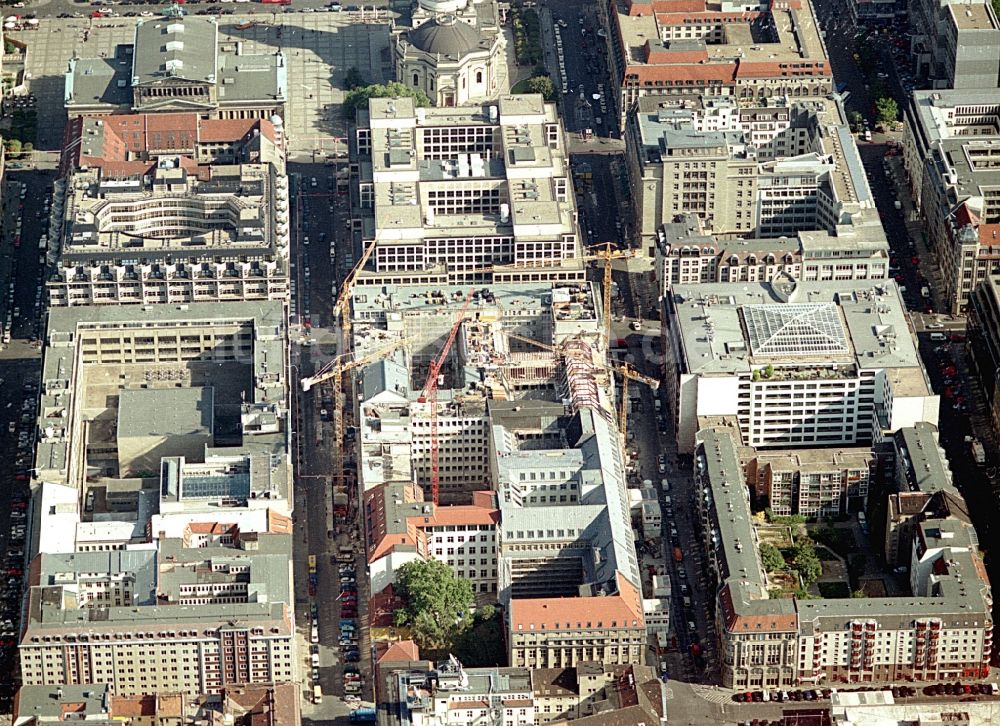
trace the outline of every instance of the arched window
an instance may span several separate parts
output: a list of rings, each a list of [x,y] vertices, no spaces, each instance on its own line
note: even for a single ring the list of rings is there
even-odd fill
[[[414,72],[413,77],[413,86],[417,87],[418,85],[419,87],[419,74]]]
[[[483,73],[481,70],[477,70],[479,71],[476,71],[476,76],[475,76],[477,84],[481,84],[483,81]]]

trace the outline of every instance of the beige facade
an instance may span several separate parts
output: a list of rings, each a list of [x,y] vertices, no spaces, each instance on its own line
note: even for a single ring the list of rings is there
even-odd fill
[[[364,279],[383,284],[438,284],[480,281],[584,280],[574,193],[565,136],[555,106],[534,95],[501,96],[496,102],[457,108],[415,108],[411,99],[371,99],[368,108],[359,111],[356,142],[360,164],[357,190],[359,211],[353,222],[363,249],[375,244]]]
[[[988,90],[917,91],[906,110],[903,149],[904,166],[917,209],[924,223],[934,263],[940,271],[943,283],[942,293],[949,312],[956,313],[967,308],[972,291],[998,268],[1000,256],[1000,173],[996,169],[1000,155],[998,122],[1000,109],[995,88]]]
[[[706,233],[723,238],[793,238],[803,230],[824,231],[850,241],[856,227],[880,227],[858,152],[836,101],[824,99],[806,101],[780,100],[754,108],[743,108],[731,99],[651,98],[643,98],[625,126],[626,153],[633,208],[643,246],[653,255],[662,235],[661,229],[683,215],[698,215]]]

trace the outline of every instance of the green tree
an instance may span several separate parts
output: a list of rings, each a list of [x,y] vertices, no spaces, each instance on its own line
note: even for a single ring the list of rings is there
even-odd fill
[[[851,598],[858,599],[862,599],[867,597],[867,595],[863,589],[859,589],[851,592]]]
[[[347,70],[345,78],[345,88],[349,91],[368,85],[366,80],[362,75],[360,71],[356,66],[352,66]]]
[[[785,561],[779,549],[772,544],[766,542],[761,544],[760,549],[761,562],[766,571],[771,572],[784,569],[786,565]]]
[[[422,90],[410,87],[400,82],[391,82],[384,84],[372,84],[352,89],[346,94],[343,106],[345,116],[350,119],[354,118],[358,109],[364,107],[370,98],[413,98],[416,106],[421,107],[431,106],[432,102]]]
[[[848,115],[849,124],[852,130],[856,131],[856,130],[860,129],[863,123],[863,117],[861,113],[857,111],[850,111]]]
[[[877,124],[886,128],[891,128],[896,122],[898,115],[898,109],[896,101],[892,97],[886,96],[877,98],[875,106]]]
[[[6,149],[8,153],[15,154],[20,153],[22,149],[22,145],[20,140],[14,138],[6,140],[5,145]]]
[[[397,591],[407,605],[394,613],[395,625],[407,627],[421,648],[439,649],[448,647],[473,625],[472,609],[474,602],[473,584],[469,580],[456,576],[449,566],[435,560],[406,562],[397,572]]]
[[[34,148],[32,142],[25,142],[22,147],[22,152],[29,153],[33,152]]]
[[[543,96],[548,101],[554,100],[555,96],[555,87],[550,77],[544,75],[540,76],[535,76],[528,79],[525,85],[528,93],[539,94]]]
[[[815,582],[822,574],[822,565],[813,547],[811,541],[803,540],[796,544],[794,548],[794,565],[803,579],[807,586]]]

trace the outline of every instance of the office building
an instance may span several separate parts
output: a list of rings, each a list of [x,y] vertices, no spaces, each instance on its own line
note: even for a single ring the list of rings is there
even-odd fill
[[[62,555],[40,554],[31,566],[26,620],[19,650],[24,685],[111,683],[116,694],[129,695],[163,692],[205,693],[238,684],[292,681],[296,675],[289,553],[292,547],[288,535],[267,535],[236,542],[232,548],[188,549],[176,541],[159,543],[161,548]]]
[[[530,668],[567,668],[586,660],[613,664],[635,663],[641,658],[646,641],[641,582],[626,496],[625,472],[617,425],[607,411],[614,411],[600,382],[601,368],[582,354],[567,359],[566,382],[569,405],[544,401],[491,403],[492,433],[491,469],[501,507],[499,592],[507,614],[509,663]]]
[[[205,118],[238,119],[270,119],[283,116],[288,94],[288,67],[283,51],[258,55],[244,53],[241,42],[219,38],[219,21],[216,17],[186,16],[180,9],[169,9],[160,17],[140,20],[136,23],[132,43],[119,45],[111,52],[95,58],[71,58],[64,81],[64,105],[70,118],[85,115],[101,116],[122,113],[194,112]]]
[[[193,114],[145,114],[73,119],[69,124],[63,158],[65,193],[56,197],[49,255],[53,268],[47,284],[51,306],[288,300],[289,200],[281,126],[260,119],[203,121]]]
[[[758,537],[731,427],[700,430],[695,460],[696,485],[702,495],[698,498],[710,573],[710,591],[718,587],[715,621],[721,640],[723,686],[741,690],[841,683],[932,681],[979,678],[988,674],[992,648],[992,596],[974,529],[963,520],[932,511],[914,525],[909,549],[910,595],[891,598],[829,598],[805,600],[771,597],[768,576],[760,563]]]
[[[1000,391],[998,387],[1000,367],[1000,286],[1000,279],[993,275],[988,275],[977,287],[970,298],[967,321],[967,333],[970,367],[978,379],[985,398],[993,431],[1000,431]]]
[[[871,444],[877,431],[891,431],[923,421],[936,422],[939,403],[924,372],[896,285],[891,280],[798,283],[790,279],[769,283],[675,285],[666,310],[666,400],[676,422],[678,451],[692,453],[696,434],[705,419],[727,417],[736,421],[741,443],[757,448],[848,447]]]
[[[764,5],[731,3],[689,2],[680,5],[669,0],[617,0],[598,5],[604,27],[610,28],[607,50],[613,81],[614,107],[624,128],[625,119],[642,96],[697,94],[710,97],[733,97],[743,103],[759,98],[786,97],[822,97],[832,92],[832,70],[810,1]]]
[[[499,513],[493,493],[485,491],[474,492],[472,505],[437,506],[425,499],[421,488],[411,483],[397,481],[365,491],[362,513],[365,523],[366,546],[371,593],[380,593],[393,583],[400,567],[409,561],[434,559],[450,566],[457,576],[470,580],[478,597],[486,601],[495,600],[497,585],[497,528]]]
[[[585,269],[582,262],[574,192],[566,142],[556,108],[536,95],[503,96],[490,103],[452,108],[415,108],[412,99],[370,99],[368,108],[359,109],[354,142],[359,170],[352,223],[361,250],[375,244],[363,280],[376,284],[432,286],[476,282],[584,281]]]
[[[282,302],[53,308],[49,316],[39,416],[30,548],[29,593],[19,652],[25,685],[112,683],[116,694],[133,696],[174,691],[194,695],[248,683],[273,684],[296,679],[291,571],[291,500],[284,310]]]
[[[906,109],[903,159],[911,189],[926,230],[926,238],[943,283],[941,293],[947,305],[947,312],[956,313],[966,310],[973,290],[991,274],[997,272],[1000,262],[1000,194],[996,189],[1000,179],[995,162],[1000,154],[1000,105],[995,87],[987,90],[916,91]]]
[[[981,0],[960,2],[953,0],[909,0],[908,15],[912,32],[910,39],[910,50],[917,78],[926,78],[932,89],[978,89],[995,91],[1000,83],[1000,28],[994,8],[990,2]]]
[[[457,107],[493,98],[506,90],[506,39],[500,29],[502,14],[499,3],[494,0],[417,0],[410,9],[409,18],[404,15],[395,26],[391,41],[397,79],[406,85],[422,91],[439,107]]]
[[[764,282],[787,276],[806,282],[841,280],[882,280],[888,278],[889,248],[882,227],[876,224],[850,225],[833,234],[827,231],[799,231],[795,234],[764,239],[750,238],[725,238],[705,232],[701,218],[695,214],[684,214],[661,226],[656,236],[655,265],[660,295],[665,297],[672,286],[681,284],[736,282]]]
[[[824,232],[840,247],[865,249],[886,243],[859,155],[839,102],[825,98],[770,98],[751,108],[733,98],[651,97],[640,99],[634,113],[629,115],[625,135],[633,210],[644,250],[661,242],[663,226],[674,221],[677,215],[698,215],[706,232],[723,238],[752,237],[764,240],[781,237],[795,238],[801,230]]]
[[[385,723],[394,726],[445,726],[456,723],[474,724],[487,723],[503,726],[532,726],[536,719],[530,670],[522,668],[466,668],[453,656],[430,667],[387,669],[383,676]]]

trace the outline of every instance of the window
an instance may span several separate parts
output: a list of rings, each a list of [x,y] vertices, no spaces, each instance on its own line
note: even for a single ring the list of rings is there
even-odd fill
[[[419,86],[419,74],[414,72],[413,77],[413,86],[415,87]]]
[[[483,81],[483,74],[481,70],[480,70],[476,72],[475,81],[477,84],[481,84]]]

